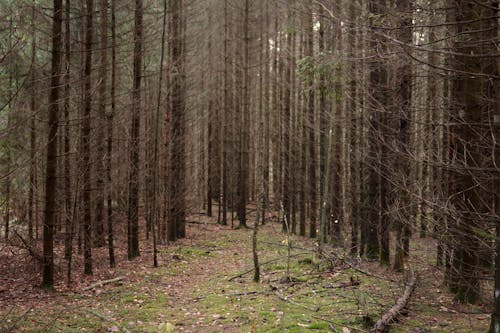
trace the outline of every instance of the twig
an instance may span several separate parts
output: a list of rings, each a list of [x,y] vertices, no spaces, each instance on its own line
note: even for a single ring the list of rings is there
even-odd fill
[[[88,291],[101,286],[112,283],[120,281],[125,279],[125,277],[124,276],[120,276],[112,279],[100,281],[93,284],[89,286],[85,287],[80,290],[84,291]]]
[[[254,268],[251,268],[228,279],[229,282],[235,280],[233,279],[239,278],[245,275],[254,271]],[[282,257],[278,257],[262,263],[259,263],[259,267],[263,266],[264,265],[272,263],[280,260],[284,258]],[[290,256],[293,257],[297,257],[303,255],[310,254],[306,252],[302,252]]]
[[[349,266],[352,269],[367,276],[373,277],[382,280],[384,280],[392,282],[397,282],[397,281],[388,277],[384,277],[364,270],[357,267],[351,263],[349,262],[344,258],[339,257],[339,256],[332,253],[332,256],[337,259]],[[321,254],[326,257],[325,253]]]
[[[43,257],[37,250],[33,248],[33,246],[18,233],[17,230],[14,230],[14,234],[19,238],[23,245],[24,246],[19,248],[23,248],[28,251],[31,256],[36,259],[39,263],[43,263]],[[20,247],[15,244],[14,245],[11,241],[11,245],[13,246]]]
[[[324,321],[333,325],[339,326],[339,324],[335,322],[317,315],[311,315],[311,317],[316,319]],[[345,325],[341,325],[343,326],[350,329],[351,330],[360,332],[367,333],[367,331],[362,329],[351,326]]]
[[[271,292],[269,291],[247,291],[249,292],[245,292],[229,294],[228,296],[238,297],[241,296],[245,296],[256,295],[267,294]]]
[[[2,333],[8,333],[14,330],[17,326],[27,315],[27,314],[31,311],[32,307],[30,307],[19,316],[10,327],[9,327],[0,331]]]
[[[319,311],[319,307],[311,308],[307,306],[296,302],[291,299],[281,295],[278,291],[276,291],[274,292],[277,298],[285,302],[287,302],[291,304],[308,310],[312,312],[317,312]]]

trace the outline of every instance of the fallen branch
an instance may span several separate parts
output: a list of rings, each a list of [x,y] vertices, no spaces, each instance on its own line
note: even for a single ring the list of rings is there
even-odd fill
[[[347,265],[352,269],[362,274],[382,280],[386,280],[392,282],[397,282],[397,281],[388,277],[381,276],[364,270],[358,267],[351,263],[347,260],[333,253],[330,253],[331,256],[338,260]],[[322,256],[326,258],[328,258],[328,256],[327,255],[323,253]]]
[[[254,271],[254,268],[251,268],[228,279],[229,282],[233,281],[234,279],[239,278],[245,275]],[[285,257],[278,257],[262,263],[259,263],[259,267],[263,266],[264,265],[272,263],[283,259]],[[289,256],[291,257],[295,257],[303,255],[310,254],[306,252],[304,253],[305,252],[301,253],[300,253]]]
[[[412,270],[412,274],[409,280],[406,284],[405,290],[403,296],[398,299],[395,305],[388,310],[382,317],[381,319],[377,321],[373,328],[368,332],[373,333],[382,333],[387,332],[389,326],[401,313],[407,306],[409,302],[411,295],[415,288],[417,280],[416,274]]]
[[[298,303],[294,301],[290,298],[283,296],[277,291],[274,291],[275,295],[279,300],[290,303],[291,304],[308,310],[312,312],[317,312],[320,310],[319,307],[316,307],[312,308],[302,304]]]
[[[100,287],[104,285],[120,281],[125,279],[126,278],[122,276],[111,279],[100,281],[86,287],[82,288],[82,291],[88,291],[93,289],[97,287]]]
[[[228,296],[238,297],[243,296],[249,296],[254,295],[267,294],[271,292],[267,291],[247,291],[249,292],[244,292],[229,294]]]
[[[9,333],[13,331],[18,325],[21,321],[23,321],[30,311],[31,311],[32,307],[30,307],[21,314],[9,327],[0,330],[1,333]]]

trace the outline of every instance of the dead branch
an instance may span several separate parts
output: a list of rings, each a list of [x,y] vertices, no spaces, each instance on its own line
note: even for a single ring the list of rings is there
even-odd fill
[[[344,263],[350,267],[352,269],[367,276],[373,277],[382,280],[386,280],[392,282],[397,282],[397,281],[388,277],[381,276],[364,270],[358,267],[351,263],[347,260],[333,253],[330,253],[334,258]],[[324,253],[323,252],[322,256],[328,258],[328,256]]]
[[[97,287],[100,287],[104,285],[120,281],[124,280],[125,278],[124,276],[120,276],[112,279],[107,280],[99,281],[93,284],[88,286],[81,289],[83,291],[88,291],[93,289]]]
[[[21,244],[17,244],[11,241],[9,241],[10,245],[16,247],[29,251],[27,252],[40,263],[43,263],[43,257],[39,250],[28,241],[21,236],[17,231],[18,230],[14,230],[14,233],[21,242]]]
[[[11,326],[4,329],[0,329],[0,332],[3,333],[9,333],[13,331],[18,325],[21,321],[23,321],[30,311],[31,311],[32,307],[30,307],[21,314],[11,325]]]
[[[387,332],[389,326],[401,313],[407,306],[409,302],[411,295],[415,288],[417,280],[416,274],[412,270],[412,275],[406,285],[403,296],[399,298],[394,306],[390,308],[374,326],[369,332],[372,333],[382,333]]]
[[[239,278],[245,275],[254,271],[254,268],[251,268],[228,279],[229,282],[233,281],[234,279]],[[268,264],[278,261],[284,258],[285,257],[278,257],[262,263],[259,263],[259,267]],[[302,253],[295,254],[290,256],[291,257],[295,257],[308,254],[310,254],[306,252],[302,252]]]
[[[302,304],[298,303],[294,301],[290,298],[285,296],[283,296],[276,290],[275,289],[274,293],[277,298],[284,302],[290,303],[291,304],[308,310],[312,312],[317,312],[319,311],[319,307],[316,307],[312,308]]]

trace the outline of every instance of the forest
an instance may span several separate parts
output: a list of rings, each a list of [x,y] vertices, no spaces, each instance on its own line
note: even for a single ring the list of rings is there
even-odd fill
[[[0,332],[325,332],[336,333],[367,332],[477,332],[500,333],[500,0],[0,0]]]

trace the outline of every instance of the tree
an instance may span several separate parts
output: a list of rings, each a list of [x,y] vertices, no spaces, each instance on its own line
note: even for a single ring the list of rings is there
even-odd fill
[[[383,214],[380,200],[381,177],[382,177],[380,168],[381,164],[386,162],[381,159],[380,153],[382,129],[384,108],[387,102],[386,90],[387,72],[382,59],[374,58],[370,65],[370,86],[369,90],[370,106],[369,141],[369,151],[370,161],[369,172],[368,195],[370,213],[368,219],[367,247],[366,254],[369,259],[376,259],[380,256],[379,231],[379,222]],[[372,17],[371,22],[371,49],[374,50],[381,48],[381,41],[376,32],[378,22],[380,22],[385,4],[384,0],[371,0],[369,4]]]
[[[112,172],[111,174],[112,167],[113,145],[113,123],[116,107],[116,65],[117,61],[116,56],[117,49],[116,34],[116,0],[111,0],[111,46],[112,50],[111,59],[111,92],[110,90],[111,98],[111,109],[107,117],[107,163],[106,167],[107,185],[107,210],[108,244],[109,262],[111,269],[115,266],[114,243],[113,220],[112,184]]]
[[[91,134],[92,87],[92,43],[94,30],[93,27],[93,0],[86,0],[86,5],[85,44],[84,81],[84,101],[83,122],[81,132],[82,141],[83,191],[83,223],[84,263],[84,273],[88,275],[92,275],[92,250],[91,246],[92,238],[92,216],[91,212],[92,206],[91,196],[92,192],[91,177],[91,160],[90,156]]]
[[[142,0],[135,0],[134,38],[133,67],[132,109],[132,120],[131,124],[130,153],[129,185],[128,204],[128,259],[131,260],[140,255],[139,248],[139,157],[139,137],[141,114],[141,75],[142,65],[143,11],[143,4]]]
[[[37,176],[36,142],[37,138],[36,125],[36,120],[35,116],[37,108],[36,82],[37,78],[36,74],[37,54],[36,46],[37,42],[37,37],[35,31],[36,7],[34,2],[32,10],[32,37],[33,39],[31,47],[31,59],[30,84],[31,88],[30,105],[31,116],[30,123],[30,162],[29,183],[28,206],[28,235],[29,239],[33,239],[33,226],[38,231],[38,216],[36,193],[37,188],[36,184]],[[36,233],[36,237],[38,237],[38,232]]]
[[[105,172],[106,154],[105,136],[106,124],[107,87],[108,65],[108,0],[100,0],[99,6],[100,14],[100,20],[99,69],[99,77],[98,92],[99,90],[97,117],[98,122],[96,128],[97,132],[96,137],[97,152],[96,175],[96,194],[95,234],[94,240],[95,246],[100,247],[105,246],[105,237],[104,226],[105,214],[104,210],[105,190],[105,180],[106,176]]]
[[[314,234],[316,229],[317,209],[317,190],[316,167],[316,144],[315,100],[315,91],[314,82],[311,82],[312,84],[308,91],[309,91],[307,99],[308,103],[308,112],[309,118],[307,123],[309,130],[309,178],[308,182],[310,189],[309,197],[310,221],[310,234]],[[308,4],[309,8],[307,15],[307,55],[314,58],[314,46],[313,5],[313,1],[310,0]],[[301,235],[305,235],[305,230],[301,230]],[[302,159],[306,159],[305,155]]]
[[[243,69],[243,83],[242,88],[243,92],[242,101],[243,106],[239,121],[240,139],[238,173],[238,209],[239,227],[247,227],[246,220],[246,209],[248,192],[249,154],[249,147],[250,105],[250,94],[249,57],[250,38],[249,33],[249,14],[250,16],[249,0],[244,0],[243,13],[243,61],[242,65]]]
[[[408,155],[409,134],[408,132],[410,116],[409,114],[411,107],[411,70],[410,63],[407,59],[403,58],[396,63],[394,83],[394,114],[399,113],[399,127],[398,131],[399,151],[397,166],[401,177],[402,177],[401,187],[398,191],[398,196],[404,207],[408,199],[406,193],[407,183],[409,174]],[[412,42],[412,18],[411,14],[410,1],[406,0],[400,0],[395,2],[397,11],[399,13],[396,25],[398,29],[397,39],[409,46]],[[395,271],[400,271],[404,269],[404,235],[405,221],[405,209],[402,207],[401,218],[396,223],[396,248],[394,266]]]
[[[171,115],[170,144],[169,177],[169,209],[167,235],[168,241],[175,241],[180,238],[184,238],[186,233],[185,228],[185,174],[184,172],[185,164],[185,103],[183,89],[185,89],[184,66],[184,46],[182,32],[182,0],[174,0],[169,3],[171,16],[171,37],[170,52],[172,76],[171,77]]]
[[[453,173],[453,192],[451,197],[454,205],[453,218],[454,222],[451,230],[453,254],[450,273],[449,287],[459,301],[474,303],[478,300],[480,289],[478,273],[478,248],[480,239],[477,230],[484,230],[490,209],[486,203],[482,188],[487,187],[485,169],[488,160],[484,154],[482,146],[492,134],[489,130],[491,114],[497,112],[484,97],[485,87],[489,86],[488,73],[483,73],[486,58],[472,56],[492,50],[489,42],[477,43],[471,41],[486,24],[498,32],[498,26],[488,22],[486,13],[492,13],[480,4],[473,1],[464,0],[452,3],[451,9],[453,14],[448,19],[457,22],[458,35],[465,34],[470,38],[454,38],[454,49],[453,97],[454,105],[452,117],[454,124],[452,147],[455,155]]]
[[[57,138],[59,105],[58,106],[62,55],[61,51],[62,37],[62,0],[54,0],[53,5],[52,36],[52,50],[50,94],[48,100],[49,121],[46,152],[45,199],[45,207],[43,233],[43,262],[42,287],[47,288],[53,288],[54,282],[54,252],[53,245],[55,208],[56,204],[56,191],[55,191],[57,172]]]

